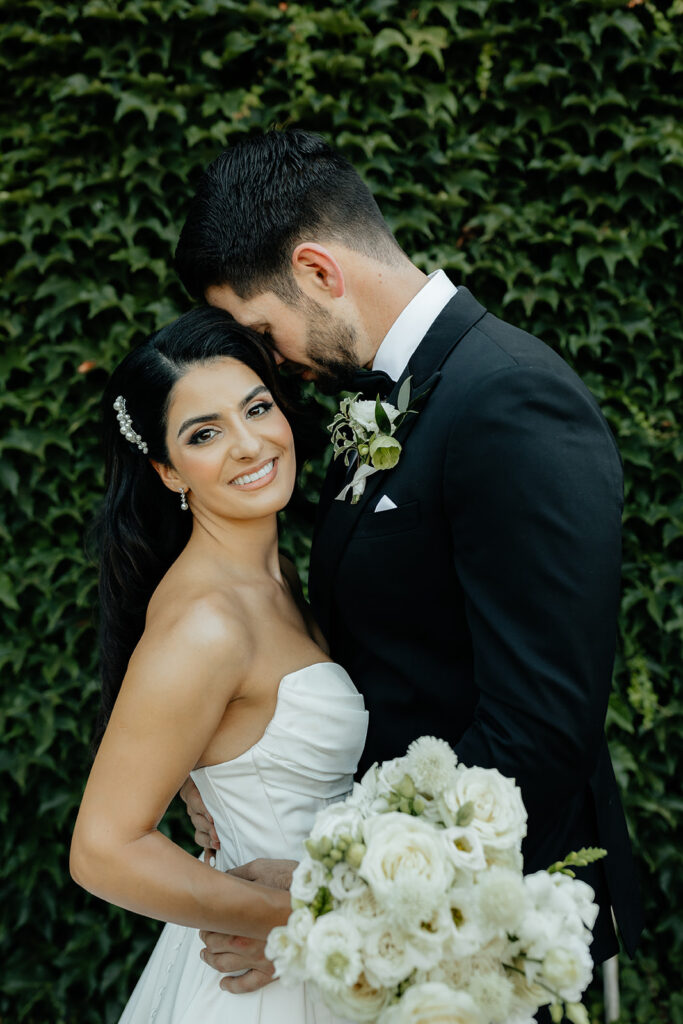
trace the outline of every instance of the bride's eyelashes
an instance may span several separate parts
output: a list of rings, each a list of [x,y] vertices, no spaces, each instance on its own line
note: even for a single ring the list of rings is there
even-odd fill
[[[189,437],[187,443],[190,445],[200,445],[210,442],[220,431],[214,427],[202,427]],[[265,415],[273,408],[274,401],[262,400],[253,405],[247,410],[246,417],[248,419],[259,418]]]
[[[256,417],[264,415],[272,409],[274,402],[265,400],[257,403],[248,410],[247,417],[250,418],[255,418],[250,414],[254,413]]]
[[[200,445],[206,443],[211,440],[218,432],[217,428],[205,427],[197,431],[197,432],[190,436],[187,443],[190,445]]]

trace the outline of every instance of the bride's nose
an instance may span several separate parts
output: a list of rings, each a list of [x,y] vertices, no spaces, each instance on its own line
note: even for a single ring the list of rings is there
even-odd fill
[[[250,429],[249,424],[243,422],[238,429],[232,434],[230,451],[232,457],[236,460],[253,459],[258,456],[262,448],[262,442],[258,434]]]

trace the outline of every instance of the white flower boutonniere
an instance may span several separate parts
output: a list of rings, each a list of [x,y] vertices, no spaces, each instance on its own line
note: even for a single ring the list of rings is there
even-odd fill
[[[397,407],[380,400],[379,395],[375,401],[359,399],[359,395],[341,400],[339,411],[329,426],[334,452],[334,459],[342,457],[346,466],[350,465],[353,456],[357,455],[357,467],[352,479],[337,496],[337,500],[344,500],[351,490],[351,503],[355,504],[364,492],[368,478],[378,471],[392,469],[398,463],[402,448],[394,434],[407,415],[416,411],[410,408],[410,377],[403,382],[397,397]]]

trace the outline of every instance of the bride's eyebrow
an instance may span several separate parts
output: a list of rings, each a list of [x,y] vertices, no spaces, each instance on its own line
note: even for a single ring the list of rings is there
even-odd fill
[[[209,413],[190,418],[183,422],[178,432],[177,437],[179,438],[187,429],[200,423],[221,419],[220,413]],[[251,390],[240,402],[239,406],[240,410],[244,409],[252,400],[260,394],[269,392],[268,388],[262,384]]]

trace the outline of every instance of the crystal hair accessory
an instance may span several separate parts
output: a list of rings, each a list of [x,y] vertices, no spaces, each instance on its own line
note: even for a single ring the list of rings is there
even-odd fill
[[[130,442],[136,445],[143,454],[148,454],[148,447],[139,434],[133,431],[132,420],[127,411],[125,399],[121,396],[118,396],[113,404],[113,407],[117,414],[117,418],[121,434]]]

